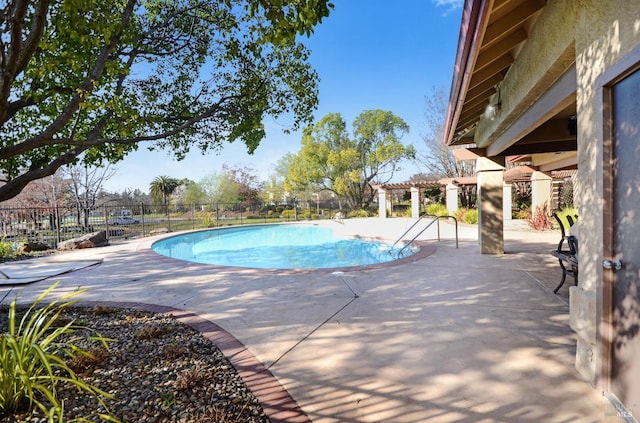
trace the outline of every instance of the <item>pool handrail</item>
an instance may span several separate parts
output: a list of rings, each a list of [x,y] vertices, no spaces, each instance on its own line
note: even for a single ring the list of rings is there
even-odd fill
[[[433,218],[426,226],[398,251],[398,257],[402,252],[402,251],[410,245],[425,231],[432,225],[436,222],[438,222],[437,227],[438,241],[440,241],[440,230],[439,221],[444,218],[449,219],[453,219],[455,223],[455,228],[456,250],[458,247],[458,224],[457,219],[453,216],[448,215],[444,216],[433,215],[429,214],[422,214],[414,223],[393,243],[391,251],[414,227],[424,218],[427,217],[431,217]]]

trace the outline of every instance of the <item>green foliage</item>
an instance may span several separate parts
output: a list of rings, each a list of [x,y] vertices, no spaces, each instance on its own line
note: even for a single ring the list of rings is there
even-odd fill
[[[532,201],[530,192],[523,192],[515,190],[513,194],[513,199],[512,203],[514,208],[522,210],[531,208],[531,201]]]
[[[352,210],[347,213],[347,217],[350,218],[363,218],[372,217],[373,215],[372,213],[367,210],[363,209],[355,209],[357,210]]]
[[[441,216],[445,216],[449,215],[449,212],[446,206],[442,204],[429,204],[426,208],[426,213],[430,215]]]
[[[526,220],[530,220],[531,218],[531,211],[527,208],[523,209],[521,209],[513,212],[512,214],[512,218],[515,219]]]
[[[286,209],[288,210],[283,210],[281,214],[281,217],[287,219],[287,220],[291,220],[295,219],[296,215],[296,211],[292,209]]]
[[[469,224],[477,224],[478,222],[478,210],[476,209],[468,209],[464,214],[462,218],[463,222]]]
[[[307,220],[315,220],[319,218],[319,216],[316,212],[315,209],[304,209],[299,212],[299,218],[301,218]]]
[[[7,242],[3,237],[1,240],[0,238],[0,260],[5,259],[9,259],[15,257],[15,250],[14,252],[13,246],[11,242]]]
[[[74,321],[59,321],[60,313],[76,302],[69,299],[86,291],[82,290],[75,291],[45,305],[43,301],[57,287],[57,282],[41,294],[24,314],[18,324],[17,302],[15,298],[10,304],[8,312],[8,326],[0,338],[0,416],[9,416],[20,411],[38,411],[49,418],[49,422],[64,421],[63,399],[58,397],[56,387],[61,384],[69,384],[80,390],[95,396],[103,408],[108,409],[102,398],[112,398],[109,394],[85,382],[79,378],[65,360],[70,360],[79,355],[91,357],[91,353],[76,346]],[[104,414],[97,414],[104,420],[117,421],[114,417]],[[106,348],[106,340],[98,336],[92,339],[99,341]]]
[[[168,216],[169,212],[168,208],[170,195],[176,190],[180,183],[178,179],[162,175],[164,176],[157,176],[150,184],[150,192],[153,197],[158,201],[162,200],[165,210],[166,215]]]
[[[312,122],[312,113],[318,102],[318,76],[308,63],[309,53],[295,34],[308,34],[334,8],[329,0],[282,1],[276,0],[205,1],[199,0],[110,1],[98,0],[71,1],[53,0],[38,2],[5,2],[1,9],[0,32],[13,35],[3,40],[3,51],[7,53],[0,63],[0,126],[0,171],[10,181],[0,187],[0,202],[17,195],[30,181],[53,174],[58,168],[81,160],[88,164],[115,163],[137,148],[139,142],[153,142],[152,148],[164,148],[180,160],[195,146],[204,152],[219,149],[224,143],[241,140],[251,154],[265,136],[264,117],[288,116],[293,121],[288,130],[295,130]]]
[[[460,222],[463,222],[469,224],[478,224],[478,213],[477,209],[460,208],[454,213],[454,217]]]
[[[346,124],[339,113],[331,113],[325,116],[313,126],[304,130],[301,149],[293,159],[287,174],[286,185],[296,191],[302,191],[313,185],[318,190],[325,189],[345,197],[350,208],[367,208],[376,194],[369,184],[388,182],[399,168],[400,162],[415,157],[415,150],[412,145],[406,146],[399,141],[409,130],[408,125],[400,118],[388,111],[376,110],[367,110],[358,115],[353,123],[353,136],[349,136]]]
[[[392,214],[390,215],[397,217],[410,217],[412,214],[411,206],[406,204],[398,204],[393,206]]]
[[[440,202],[442,199],[442,192],[441,188],[428,188],[424,190],[424,197],[434,202]]]

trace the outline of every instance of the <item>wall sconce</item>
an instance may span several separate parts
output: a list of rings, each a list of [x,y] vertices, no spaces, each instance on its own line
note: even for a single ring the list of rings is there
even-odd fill
[[[485,115],[488,119],[493,120],[494,120],[497,114],[500,110],[501,105],[500,103],[492,104],[491,103],[486,106],[485,111]]]
[[[495,103],[492,102],[493,99],[490,99],[490,103],[486,106],[485,111],[485,115],[489,120],[494,120],[497,114],[501,109],[500,86],[501,85],[496,85],[495,88],[497,93],[497,97]]]

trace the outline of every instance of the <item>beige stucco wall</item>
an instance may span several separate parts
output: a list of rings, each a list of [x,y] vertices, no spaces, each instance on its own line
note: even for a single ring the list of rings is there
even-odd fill
[[[596,341],[596,298],[602,283],[603,235],[603,169],[602,134],[597,133],[598,122],[602,121],[602,111],[598,109],[596,79],[609,67],[640,43],[640,5],[637,0],[555,0],[548,3],[543,10],[517,60],[511,67],[501,86],[501,110],[495,118],[482,120],[476,129],[475,140],[478,145],[494,151],[507,146],[496,143],[503,132],[513,125],[519,127],[518,135],[523,136],[542,122],[522,121],[522,116],[558,78],[576,63],[576,95],[578,122],[578,175],[575,188],[575,195],[580,217],[580,286],[570,288],[571,325],[579,337],[576,358],[576,367],[586,379],[595,382],[598,356]],[[566,104],[550,104],[546,117],[550,117]],[[518,141],[510,138],[509,143]]]
[[[640,15],[637,0],[614,1],[588,0],[576,1],[576,54],[578,129],[578,175],[575,189],[580,218],[581,229],[580,260],[580,287],[571,289],[572,325],[582,339],[593,343],[597,325],[595,320],[596,308],[595,303],[598,290],[602,288],[603,230],[603,145],[602,134],[597,132],[598,122],[602,122],[602,112],[598,107],[596,79],[607,69],[636,46],[640,41]],[[589,363],[592,367],[586,368],[577,361],[577,368],[594,382],[596,369],[595,363]],[[579,348],[577,359],[590,355],[583,348]],[[583,322],[586,317],[592,319],[594,327]],[[595,360],[599,360],[598,352],[594,351]]]
[[[575,60],[574,35],[572,28],[576,25],[577,2],[556,0],[548,3],[541,13],[517,59],[511,67],[501,85],[501,108],[497,116],[493,119],[482,119],[476,129],[475,140],[479,147],[487,147],[492,144],[501,133],[512,124],[564,73],[571,67]],[[530,130],[535,127],[536,122],[531,122]],[[527,135],[526,131],[519,135]],[[549,110],[550,115],[554,110]]]

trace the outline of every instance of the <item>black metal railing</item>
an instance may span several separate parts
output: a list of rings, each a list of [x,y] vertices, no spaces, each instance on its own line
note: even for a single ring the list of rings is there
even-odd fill
[[[0,208],[0,237],[9,242],[41,242],[55,249],[60,242],[98,231],[105,231],[109,240],[121,240],[148,236],[161,231],[175,231],[211,228],[236,225],[259,224],[307,220],[330,219],[339,209],[258,203],[229,203],[168,205],[131,204],[117,205],[107,203],[89,208],[55,205],[48,207]]]

